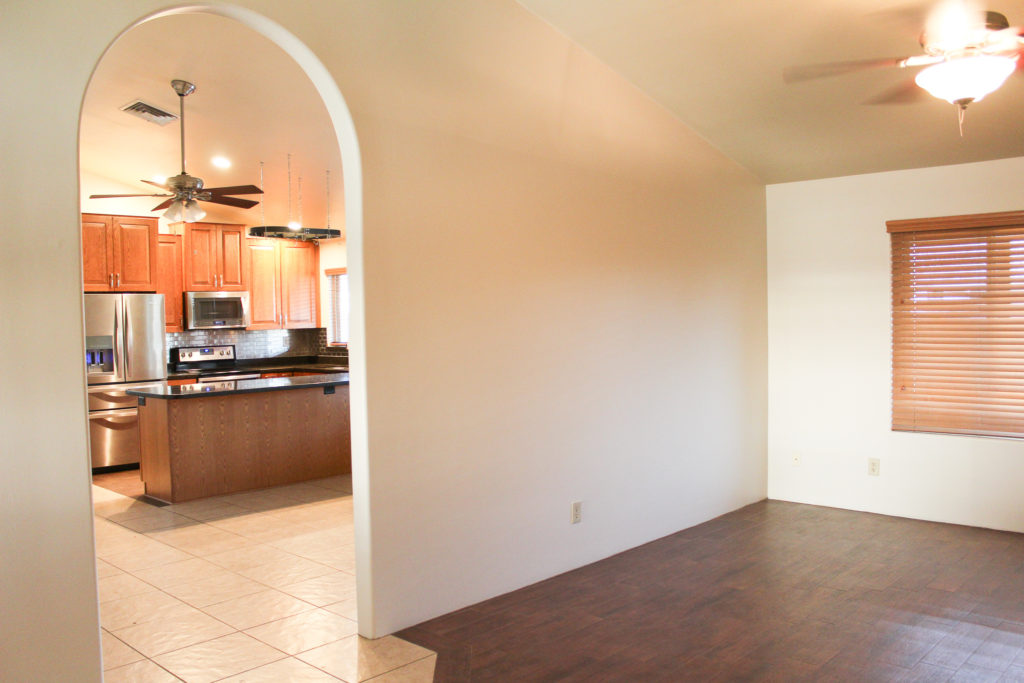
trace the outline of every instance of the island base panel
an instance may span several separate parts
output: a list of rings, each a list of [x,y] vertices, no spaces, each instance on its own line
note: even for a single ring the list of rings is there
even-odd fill
[[[147,495],[173,503],[345,474],[351,472],[348,385],[334,387],[334,393],[325,394],[323,387],[303,389],[198,397],[181,400],[148,399],[139,411],[143,445],[141,469]]]

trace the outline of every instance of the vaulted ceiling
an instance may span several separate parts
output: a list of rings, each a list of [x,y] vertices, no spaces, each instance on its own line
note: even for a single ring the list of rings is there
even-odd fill
[[[934,3],[875,0],[732,0],[720,3],[698,3],[688,0],[519,0],[520,4],[573,39],[665,107],[721,151],[769,183],[1024,156],[1024,78],[1019,71],[1000,90],[968,108],[963,138],[958,133],[954,106],[930,97],[908,105],[866,105],[864,101],[912,77],[908,70],[875,70],[792,84],[783,82],[783,69],[795,65],[917,54],[923,17]],[[160,127],[119,111],[122,106],[137,98],[177,114],[178,102],[169,82],[177,77],[195,82],[198,90],[186,100],[187,170],[212,186],[258,183],[259,161],[265,162],[263,206],[247,210],[207,206],[210,220],[256,224],[282,224],[300,217],[308,227],[328,225],[325,171],[330,170],[331,227],[344,227],[343,182],[338,150],[328,116],[314,88],[294,62],[272,43],[234,21],[210,15],[189,14],[160,18],[136,27],[114,43],[97,68],[84,101],[81,132],[82,207],[85,211],[146,215],[160,199],[88,200],[89,193],[156,192],[138,181],[179,172],[178,124]],[[990,8],[1004,13],[1012,24],[1024,24],[1024,0],[1002,0]],[[229,170],[214,168],[209,159],[218,153],[233,160]],[[292,155],[292,186],[288,190],[286,161]],[[474,97],[472,89],[446,97]]]
[[[712,144],[769,183],[1024,156],[1024,77],[1020,69],[1001,89],[968,108],[963,139],[959,136],[955,106],[929,96],[914,104],[869,106],[863,102],[913,76],[913,70],[875,70],[787,85],[782,78],[786,66],[920,54],[919,37],[928,11],[936,2],[877,0],[732,0],[700,3],[684,0],[518,0],[522,4],[576,41],[671,111]],[[1024,0],[992,0],[987,9],[1005,13],[1011,25],[1024,25]]]

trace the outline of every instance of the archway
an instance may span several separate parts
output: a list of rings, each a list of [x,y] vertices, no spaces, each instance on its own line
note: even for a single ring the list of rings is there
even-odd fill
[[[238,22],[281,48],[303,71],[318,93],[329,115],[339,150],[344,171],[344,210],[347,247],[347,265],[350,288],[350,342],[349,346],[352,449],[352,478],[354,514],[355,552],[357,571],[359,632],[366,637],[375,637],[372,598],[369,579],[368,470],[363,305],[362,270],[362,186],[360,152],[352,117],[341,93],[332,76],[309,48],[278,24],[252,11],[240,7],[193,5],[158,12],[141,19],[125,29],[111,44],[140,25],[160,18],[193,13],[215,15]]]

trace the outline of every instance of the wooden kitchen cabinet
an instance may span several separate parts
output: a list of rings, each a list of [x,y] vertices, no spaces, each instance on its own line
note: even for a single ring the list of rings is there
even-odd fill
[[[281,298],[284,323],[283,327],[289,329],[317,327],[318,251],[315,243],[284,240],[280,247],[282,294]]]
[[[184,331],[183,312],[183,269],[182,236],[176,235],[160,234],[158,238],[157,257],[157,275],[156,292],[164,294],[165,316],[165,332],[171,332]]]
[[[91,292],[156,292],[156,260],[158,229],[156,218],[90,214],[82,214],[83,278],[83,290]]]
[[[185,223],[183,233],[184,291],[246,291],[244,259],[246,232],[244,225],[203,223]]]
[[[248,238],[246,245],[247,270],[249,274],[250,308],[250,323],[248,330],[278,329],[282,327],[283,321],[281,314],[281,287],[278,243],[274,239]]]
[[[318,316],[318,251],[316,243],[270,238],[248,238],[246,246],[246,270],[248,274],[250,297],[250,329],[282,329],[313,328],[317,326]]]

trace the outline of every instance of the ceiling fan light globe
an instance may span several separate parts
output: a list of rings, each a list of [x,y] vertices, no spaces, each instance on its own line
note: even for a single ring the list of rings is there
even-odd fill
[[[183,212],[184,220],[187,222],[194,222],[202,220],[206,215],[205,210],[200,206],[196,200],[192,199],[185,202]]]
[[[998,89],[1016,68],[1016,57],[988,55],[976,55],[947,60],[928,67],[919,72],[914,81],[933,96],[955,104],[959,101],[979,102],[988,94]]]
[[[182,200],[174,200],[163,215],[164,218],[171,222],[179,222],[183,220],[184,216],[184,208]]]

